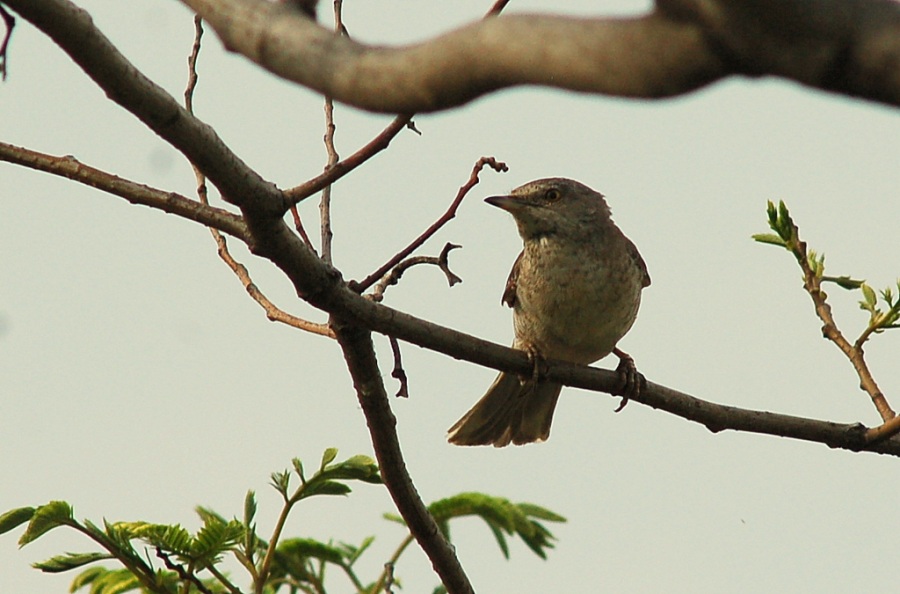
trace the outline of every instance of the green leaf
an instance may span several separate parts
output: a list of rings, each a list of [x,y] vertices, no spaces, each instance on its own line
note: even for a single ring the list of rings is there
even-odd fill
[[[83,571],[76,576],[71,583],[68,592],[73,593],[85,586],[90,584],[101,575],[107,572],[109,570],[104,567],[92,567]]]
[[[8,511],[0,516],[0,534],[5,533],[31,520],[35,512],[35,508],[31,507],[23,507]]]
[[[288,497],[287,492],[289,488],[290,478],[290,474],[287,470],[282,472],[276,472],[271,474],[271,484],[282,496],[286,498]],[[301,475],[301,480],[303,480],[302,473]]]
[[[339,565],[344,565],[344,556],[339,549],[331,545],[313,539],[303,538],[296,538],[283,541],[277,548],[277,553],[296,558],[313,558]]]
[[[838,277],[822,276],[822,281],[831,282],[836,284],[844,289],[851,290],[859,289],[865,281],[853,279],[846,275]]]
[[[351,488],[344,484],[336,481],[321,481],[309,482],[303,497],[308,497],[316,495],[345,495],[351,492]]]
[[[252,529],[252,525],[257,509],[257,503],[255,497],[255,492],[252,490],[248,490],[244,502],[243,523],[248,529]]]
[[[750,237],[758,242],[763,243],[774,245],[782,247],[787,247],[787,245],[783,239],[779,236],[774,234],[768,233],[762,233],[758,234],[754,234]]]
[[[528,547],[537,555],[543,559],[546,559],[546,549],[555,548],[551,541],[553,538],[552,534],[541,525],[537,523],[532,523],[534,531],[524,531],[520,532],[520,536]]]
[[[91,584],[91,594],[120,594],[127,591],[139,589],[141,585],[137,577],[127,570],[123,569],[117,570],[108,570],[96,576]]]
[[[173,525],[155,524],[140,522],[127,523],[121,522],[113,525],[114,529],[118,530],[120,534],[129,533],[132,537],[140,539],[154,546],[158,546],[165,551],[173,553],[186,558],[192,554],[192,537],[186,529],[177,524]]]
[[[825,258],[824,254],[820,255],[814,250],[809,250],[807,256],[808,266],[817,278],[822,278],[825,269],[824,264]]]
[[[398,514],[387,512],[389,513],[384,513],[382,517],[387,520],[393,522],[400,524],[405,526],[406,524],[402,517]]]
[[[480,516],[487,521],[492,521],[511,530],[515,524],[510,515],[511,505],[508,500],[474,492],[467,492],[433,502],[427,507],[438,522],[452,518],[473,515]]]
[[[332,462],[336,457],[338,453],[338,449],[333,447],[326,449],[323,453],[321,461],[319,470],[324,471],[326,466]]]
[[[344,557],[348,566],[351,566],[374,541],[376,537],[372,536],[367,536],[358,547],[347,543],[341,543]]]
[[[504,558],[509,559],[509,551],[507,542],[501,528],[491,521],[486,521],[487,524],[493,534],[504,557]]]
[[[52,501],[36,509],[33,514],[28,526],[18,542],[20,547],[25,545],[35,540],[47,532],[59,526],[74,523],[72,509],[70,505],[64,501]]]
[[[778,222],[781,236],[787,241],[791,240],[793,236],[793,229],[794,225],[789,212],[788,208],[784,202],[785,201],[779,201],[778,212]]]
[[[227,521],[222,515],[209,508],[202,506],[196,506],[195,511],[203,522],[207,522],[211,520],[215,520],[221,523],[226,523]]]
[[[302,462],[300,459],[296,457],[292,459],[292,464],[294,469],[301,481],[301,483],[305,483],[306,479],[304,474]]]
[[[480,493],[462,493],[455,496],[432,503],[428,508],[439,524],[444,524],[452,518],[474,515],[479,517],[487,523],[504,555],[508,556],[505,534],[518,535],[541,559],[546,557],[545,549],[552,548],[553,535],[540,523],[530,518],[537,518],[545,521],[564,522],[565,518],[545,508],[528,503],[515,504],[504,498],[494,497]]]
[[[256,526],[254,520],[257,509],[257,505],[254,491],[248,490],[244,503],[244,515],[243,524],[245,531],[243,546],[245,552],[250,560],[251,564],[258,544],[258,538],[256,532]]]
[[[375,484],[379,484],[382,482],[379,474],[377,465],[373,459],[367,456],[361,455],[357,455],[337,464],[332,464],[323,469],[320,474],[321,478],[334,479],[346,479],[359,480]]]
[[[516,505],[526,516],[541,519],[552,522],[563,523],[567,522],[566,518],[546,508],[534,504],[526,503],[520,503]]]
[[[101,560],[113,559],[114,557],[108,553],[94,552],[88,553],[67,553],[53,557],[45,561],[32,564],[33,567],[47,573],[59,573],[76,568]]]
[[[770,227],[774,230],[776,229],[778,217],[777,214],[777,210],[774,204],[771,200],[767,200],[767,216],[769,223]]]
[[[875,291],[867,284],[863,283],[860,287],[864,297],[864,302],[867,307],[863,307],[863,309],[869,309],[870,311],[874,310],[877,303],[877,299]]]
[[[191,549],[192,557],[196,562],[207,564],[215,563],[221,554],[237,546],[244,537],[245,531],[243,524],[235,519],[226,523],[211,518],[197,534],[193,541]]]

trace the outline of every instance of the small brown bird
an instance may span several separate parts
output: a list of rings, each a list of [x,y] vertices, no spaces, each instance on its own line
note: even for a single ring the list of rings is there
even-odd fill
[[[601,194],[576,181],[563,178],[548,178],[530,182],[513,190],[510,195],[489,197],[485,201],[513,214],[525,247],[513,265],[501,301],[513,309],[515,337],[513,348],[527,351],[536,362],[543,358],[558,359],[578,364],[589,364],[614,352],[620,359],[619,371],[634,373],[633,360],[615,346],[631,327],[637,315],[642,289],[651,284],[647,268],[636,247],[612,221],[610,209]],[[499,447],[543,441],[548,438],[561,384],[540,379],[539,375],[524,377],[502,372],[475,406],[449,429],[448,442],[458,445],[492,445]]]

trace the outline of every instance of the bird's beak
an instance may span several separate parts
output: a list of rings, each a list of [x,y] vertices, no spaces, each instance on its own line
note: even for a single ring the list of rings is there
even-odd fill
[[[508,212],[513,213],[520,211],[524,208],[532,205],[531,203],[523,201],[519,198],[512,196],[492,196],[485,199],[485,202],[502,209]]]

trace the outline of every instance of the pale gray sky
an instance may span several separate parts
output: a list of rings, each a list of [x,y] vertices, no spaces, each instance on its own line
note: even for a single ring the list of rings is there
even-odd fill
[[[732,80],[683,98],[661,102],[637,102],[529,88],[502,92],[452,112],[416,117],[421,136],[404,131],[388,151],[334,187],[335,260],[348,279],[365,276],[442,213],[480,155],[493,155],[511,166],[505,175],[486,172],[455,218],[423,251],[436,254],[446,240],[464,245],[450,259],[464,283],[449,290],[438,270],[415,268],[386,297],[390,305],[497,342],[512,340],[510,313],[499,296],[520,242],[509,216],[480,202],[482,198],[549,174],[576,178],[606,194],[618,223],[640,248],[653,278],[636,325],[621,344],[650,380],[717,402],[843,422],[877,423],[878,417],[838,349],[824,341],[789,254],[751,241],[751,233],[766,231],[765,200],[786,199],[806,241],[827,255],[828,272],[863,277],[880,289],[899,276],[900,117],[896,110],[808,90],[791,82]],[[249,487],[258,491],[263,535],[280,509],[267,477],[297,456],[313,463],[329,445],[347,455],[372,452],[364,422],[336,344],[268,322],[217,256],[206,229],[48,175],[0,164],[0,511],[65,498],[80,518],[177,522],[196,530],[195,504],[235,516]],[[547,506],[570,519],[552,529],[560,541],[544,563],[516,541],[506,563],[485,526],[472,519],[453,526],[456,548],[478,592],[808,592],[887,591],[895,588],[896,497],[900,484],[897,459],[829,450],[826,446],[746,434],[718,433],[634,403],[615,415],[616,399],[569,388],[563,392],[549,443],[519,448],[456,448],[445,444],[444,431],[483,393],[495,372],[404,344],[411,398],[393,401],[410,472],[426,502],[471,489]],[[0,88],[0,140],[53,154],[72,154],[83,162],[150,185],[191,195],[194,176],[179,155],[106,97],[54,44],[20,18],[10,51],[10,77]],[[209,30],[201,58],[195,109],[258,172],[286,188],[316,174],[324,165],[322,99],[225,52]],[[96,23],[142,71],[180,98],[193,29],[190,14],[173,0],[82,1]],[[393,507],[383,488],[361,484],[349,498],[313,500],[299,507],[287,533],[357,542],[371,533],[378,538],[361,563],[375,574],[403,534],[379,516]],[[393,1],[344,3],[345,23],[358,40],[382,43],[412,42],[478,18],[491,2],[420,3]],[[0,537],[0,592],[64,592],[72,575],[46,576],[28,566],[61,551],[94,550],[87,540],[60,530],[18,551],[19,531]],[[900,407],[899,335],[878,336],[867,348],[869,362],[888,399]],[[346,156],[380,130],[390,119],[337,106],[337,150]],[[286,281],[267,263],[254,260],[232,242],[262,289],[288,311],[322,320],[296,299]],[[407,592],[428,592],[438,582],[421,553],[411,551],[397,569]],[[830,289],[838,323],[855,337],[866,321],[853,295]],[[648,2],[563,2],[568,14],[638,13]],[[559,3],[512,0],[509,11],[559,11]],[[394,390],[386,338],[376,337],[388,386]],[[316,204],[303,206],[308,226],[315,228]],[[336,575],[334,592],[348,590]]]

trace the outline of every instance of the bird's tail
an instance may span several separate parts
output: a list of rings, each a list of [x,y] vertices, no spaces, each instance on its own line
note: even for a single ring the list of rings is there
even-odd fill
[[[546,440],[549,435],[553,415],[562,385],[557,383],[540,381],[521,381],[517,375],[503,372],[499,374],[484,396],[458,421],[448,430],[448,442],[457,445],[492,445],[496,447],[503,447],[511,443],[518,445]]]

